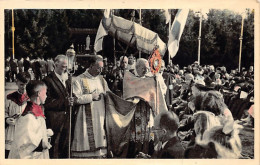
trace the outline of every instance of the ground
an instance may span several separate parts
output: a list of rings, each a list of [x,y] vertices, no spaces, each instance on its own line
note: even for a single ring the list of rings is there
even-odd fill
[[[242,146],[242,156],[245,158],[253,159],[254,157],[254,129],[253,131],[252,127],[244,127],[240,132],[239,136],[240,135]],[[16,90],[17,88],[15,84],[16,83],[6,83],[5,86],[5,90],[6,94],[11,92],[12,91]]]
[[[240,135],[240,136],[242,144],[242,156],[244,156],[246,158],[252,158],[253,160],[254,156],[254,130],[250,127],[245,127],[241,130]]]

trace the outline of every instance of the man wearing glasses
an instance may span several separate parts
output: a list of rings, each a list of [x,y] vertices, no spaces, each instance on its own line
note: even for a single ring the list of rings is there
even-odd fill
[[[178,137],[177,136],[177,131],[179,124],[179,120],[177,116],[174,112],[169,111],[165,112],[162,112],[155,117],[154,122],[154,127],[152,127],[152,132],[154,135],[155,146],[154,149],[155,151],[152,156],[142,153],[138,153],[140,154],[136,157],[149,158],[168,158],[179,159],[184,157],[184,149]]]

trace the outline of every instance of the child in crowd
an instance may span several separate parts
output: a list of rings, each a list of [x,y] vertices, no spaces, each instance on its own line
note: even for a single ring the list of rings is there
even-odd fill
[[[9,156],[10,159],[49,159],[49,149],[52,147],[48,141],[48,137],[52,136],[53,132],[46,129],[45,117],[41,106],[45,101],[47,97],[46,95],[47,87],[43,82],[39,81],[30,81],[26,87],[27,94],[31,100],[27,102],[26,107],[16,124],[16,127],[14,135],[14,140],[12,144]]]
[[[5,102],[5,149],[5,158],[8,158],[8,155],[13,141],[15,128],[16,122],[19,117],[23,111],[26,106],[27,101],[29,98],[26,93],[25,88],[27,84],[30,80],[30,76],[23,72],[24,73],[19,73],[16,78],[16,85],[18,86],[18,90],[7,95]]]

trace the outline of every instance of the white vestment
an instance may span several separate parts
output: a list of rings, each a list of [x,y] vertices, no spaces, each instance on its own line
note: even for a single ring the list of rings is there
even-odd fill
[[[37,117],[30,113],[29,113],[24,116],[22,116],[17,120],[16,127],[14,135],[14,139],[9,155],[8,159],[49,159],[49,150],[47,149],[42,150],[42,152],[34,151],[40,144],[41,141],[48,141],[47,135],[46,128],[45,118],[41,117]]]
[[[105,107],[104,96],[102,95],[100,101],[92,101],[92,93],[96,92],[100,94],[105,93],[108,89],[106,81],[100,76],[94,77],[88,73],[88,69],[86,72],[82,74],[77,77],[73,84],[73,92],[76,96],[78,98],[76,108],[77,113],[75,121],[74,137],[72,141],[72,145],[71,149],[72,153],[72,157],[77,158],[94,158],[105,157],[107,153],[107,145],[104,126],[105,120]]]

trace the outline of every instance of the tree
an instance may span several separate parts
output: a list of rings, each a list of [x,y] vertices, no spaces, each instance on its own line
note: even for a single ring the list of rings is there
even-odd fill
[[[48,36],[46,35],[46,31],[47,23],[49,18],[49,14],[47,10],[15,10],[16,30],[15,40],[16,48],[16,53],[18,57],[27,57],[25,56],[34,57],[42,57],[46,56],[47,53],[46,48],[49,43],[48,40]]]
[[[48,26],[46,29],[46,34],[48,37],[49,44],[48,45],[46,48],[46,49],[48,52],[48,57],[54,57],[58,55],[59,54],[65,54],[66,51],[70,45],[69,32],[68,18],[67,17],[66,10],[49,10],[50,16],[50,18],[48,22]]]
[[[80,35],[72,37],[69,33],[69,28],[92,28],[97,29],[103,16],[103,10],[96,9],[92,10],[67,10],[63,9],[49,10],[28,10],[21,9],[14,10],[15,20],[15,55],[17,58],[26,56],[35,57],[41,56],[46,57],[53,57],[59,54],[64,54],[70,45],[78,41],[85,42],[86,36]],[[238,68],[239,41],[242,15],[229,10],[224,10],[210,9],[206,17],[203,17],[201,43],[201,64],[225,65],[228,70]],[[198,50],[199,16],[192,10],[190,10],[182,36],[180,42],[179,50],[173,60],[173,62],[182,66],[188,65],[197,60]],[[254,64],[254,11],[247,8],[244,24],[242,55],[242,67],[248,67]],[[156,9],[142,9],[142,26],[143,26],[157,33],[162,40],[166,43],[168,42],[168,27],[165,23],[164,11]],[[5,10],[5,50],[6,55],[10,55],[12,46],[11,15],[11,10]],[[124,18],[130,20],[133,9],[115,9],[114,14]],[[113,49],[112,40],[109,38],[104,40],[104,43],[108,42],[105,49]],[[135,10],[135,22],[139,23],[139,10]],[[173,21],[178,10],[173,8],[171,13]],[[131,53],[137,52],[137,48],[128,48]],[[106,50],[104,54],[113,56],[113,52]],[[126,44],[121,43],[121,46],[126,47]],[[117,43],[117,50],[121,50]]]

